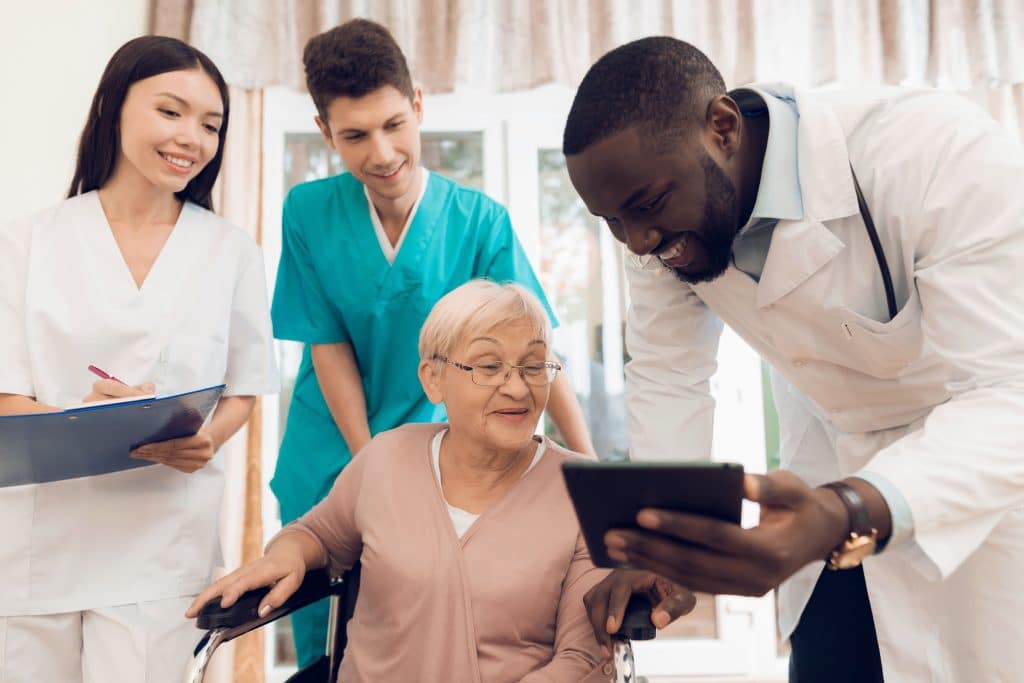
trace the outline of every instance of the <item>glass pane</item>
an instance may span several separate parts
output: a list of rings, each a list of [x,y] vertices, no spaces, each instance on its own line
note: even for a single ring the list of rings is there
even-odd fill
[[[425,132],[421,134],[421,164],[431,171],[435,171],[465,186],[483,190],[484,182],[483,133],[478,131],[472,132]]]
[[[320,133],[286,133],[285,138],[283,179],[285,195],[293,187],[300,183],[323,178],[340,173],[345,170],[339,156],[329,148]]]
[[[762,395],[765,435],[765,447],[767,471],[771,471],[779,467],[779,449],[780,443],[778,417],[771,390],[770,369],[766,362],[762,360],[761,365]]]
[[[421,132],[421,164],[428,169],[446,176],[464,185],[478,189],[483,189],[483,134],[479,131],[458,131],[454,132]],[[345,168],[338,154],[329,149],[319,133],[287,133],[285,137],[284,164],[284,189],[285,193],[298,183],[323,178],[343,172]]]
[[[624,308],[621,251],[614,247],[600,222],[588,213],[571,186],[560,149],[540,149],[538,153],[538,164],[541,258],[539,276],[560,322],[554,334],[554,349],[562,360],[584,412],[597,451],[603,459],[625,459],[628,449],[624,394]],[[554,435],[554,426],[549,424],[548,431]]]

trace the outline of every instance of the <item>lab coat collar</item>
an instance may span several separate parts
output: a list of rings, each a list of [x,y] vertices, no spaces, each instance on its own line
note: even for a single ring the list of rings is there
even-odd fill
[[[770,246],[756,292],[756,305],[759,309],[771,304],[792,291],[824,266],[845,248],[845,244],[822,223],[815,221],[780,221],[773,232]]]
[[[752,86],[780,98],[795,100],[799,114],[797,149],[798,153],[798,170],[805,219],[822,222],[853,215],[859,211],[851,173],[845,133],[834,111],[812,94],[784,83],[759,83]]]
[[[783,100],[751,86],[731,90],[729,94],[745,111],[757,107],[766,109],[768,113],[769,129],[756,199],[747,222],[740,230],[741,235],[749,230],[763,219],[778,219],[798,220],[803,218],[803,211],[798,174],[797,151],[797,135],[799,118],[792,100]]]
[[[756,306],[762,308],[773,303],[790,292],[825,265],[845,247],[844,243],[825,226],[823,222],[853,215],[859,211],[851,173],[845,134],[834,112],[812,95],[783,83],[766,83],[753,86],[758,89],[784,99],[795,99],[799,113],[798,138],[798,172],[803,202],[804,219],[794,221],[780,220],[775,228],[756,294]]]

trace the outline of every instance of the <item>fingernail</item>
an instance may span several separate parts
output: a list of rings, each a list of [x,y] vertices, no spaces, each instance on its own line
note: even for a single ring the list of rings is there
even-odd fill
[[[609,532],[605,537],[605,544],[610,549],[622,549],[626,547],[626,541],[624,537],[614,532]]]
[[[258,613],[261,618],[266,616],[270,612],[272,608],[269,604],[265,604],[259,608],[259,612]]]
[[[659,629],[665,628],[669,622],[669,616],[664,610],[655,610],[651,616],[651,620],[655,627]]]
[[[659,525],[659,518],[655,513],[649,510],[642,510],[637,515],[637,522],[640,526],[651,529],[656,529]]]
[[[625,553],[618,549],[613,549],[609,548],[607,552],[609,557],[616,562],[625,563],[629,561]]]

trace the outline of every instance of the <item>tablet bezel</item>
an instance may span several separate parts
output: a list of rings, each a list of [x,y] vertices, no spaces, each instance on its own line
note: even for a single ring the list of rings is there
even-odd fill
[[[659,463],[569,461],[562,464],[563,476],[593,562],[599,567],[620,567],[625,566],[608,557],[603,539],[606,532],[614,528],[638,528],[635,520],[637,512],[644,508],[658,508],[703,515],[740,525],[743,494],[743,466],[735,463],[703,462]]]

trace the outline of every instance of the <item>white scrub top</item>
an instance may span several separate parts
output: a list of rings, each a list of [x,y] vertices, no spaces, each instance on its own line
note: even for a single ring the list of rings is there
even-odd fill
[[[273,355],[263,262],[259,248],[245,233],[208,211],[188,202],[141,288],[137,288],[114,239],[95,191],[66,200],[51,209],[0,230],[0,392],[33,396],[45,404],[64,405],[82,400],[95,379],[86,369],[93,363],[130,384],[153,382],[159,396],[225,383],[225,395],[257,395],[277,391],[278,380]],[[190,595],[204,587],[219,556],[217,534],[224,475],[217,455],[209,465],[189,476],[162,464],[90,478],[0,489],[0,513],[6,522],[0,550],[0,616],[55,613]]]

